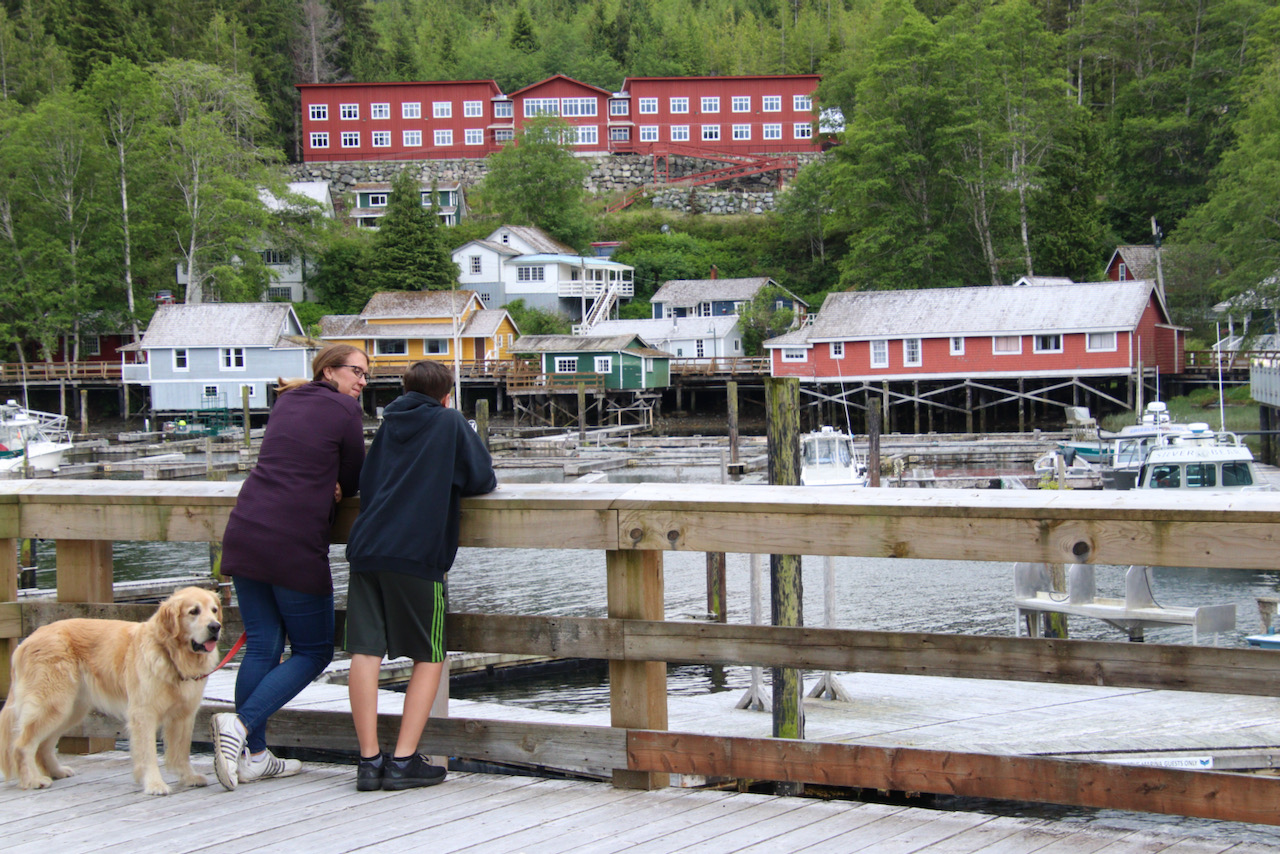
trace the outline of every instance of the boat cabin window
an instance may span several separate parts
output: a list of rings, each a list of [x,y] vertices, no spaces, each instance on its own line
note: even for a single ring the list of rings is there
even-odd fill
[[[1153,468],[1150,483],[1153,488],[1181,488],[1181,473],[1178,465],[1158,465]]]
[[[1199,487],[1216,487],[1216,469],[1213,463],[1193,463],[1186,466],[1186,478],[1187,486],[1192,488]]]
[[[847,442],[834,437],[827,439],[819,439],[806,442],[803,449],[804,464],[809,466],[838,464],[842,467],[851,466],[852,458]]]
[[[1222,467],[1222,482],[1224,486],[1248,486],[1253,484],[1253,480],[1249,466],[1244,462],[1225,462]]]

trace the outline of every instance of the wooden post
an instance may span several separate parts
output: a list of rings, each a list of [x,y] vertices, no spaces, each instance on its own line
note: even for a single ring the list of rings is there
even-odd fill
[[[586,388],[584,383],[578,383],[576,392],[577,394],[577,416],[579,439],[580,444],[585,444],[586,422]]]
[[[798,485],[800,481],[799,402],[799,381],[795,378],[770,378],[765,378],[767,414],[768,469],[770,485]],[[803,626],[801,555],[770,555],[772,624],[776,626]],[[773,719],[773,736],[777,738],[804,739],[802,671],[795,668],[774,667],[772,671]],[[775,787],[776,794],[800,794],[803,784],[780,781]]]
[[[0,602],[17,602],[19,565],[18,554],[18,542],[13,538],[0,538]],[[10,661],[12,653],[18,642],[18,638],[7,636],[13,634],[20,634],[21,625],[8,629],[0,623],[0,694],[7,695],[10,682]]]
[[[80,418],[80,430],[81,434],[87,434],[89,426],[87,396],[87,389],[80,389],[79,394]]]
[[[120,392],[120,409],[122,418],[127,426],[130,412],[130,408],[128,387],[128,383],[122,381]]]
[[[896,428],[896,424],[893,416],[889,393],[889,384],[887,380],[881,383],[881,392],[882,432],[893,432]]]
[[[913,380],[912,386],[913,400],[913,409],[914,421],[913,428],[916,435],[920,435],[920,412],[919,389],[919,382]]]
[[[114,601],[113,588],[112,541],[104,541],[59,539],[56,544],[57,564],[57,601],[73,603],[110,603]],[[95,737],[65,737],[60,739],[58,749],[66,754],[83,754],[113,750],[115,745],[115,738]]]
[[[613,619],[662,620],[664,595],[662,552],[654,550],[632,551],[609,550],[606,554],[608,617]],[[668,724],[667,705],[666,666],[664,662],[614,660],[609,664],[611,715],[611,726],[620,728],[666,730]],[[618,788],[637,789],[663,788],[669,784],[669,774],[613,769],[613,785]]]
[[[1260,404],[1259,409],[1259,414],[1261,437],[1261,461],[1268,465],[1275,465],[1275,445],[1274,438],[1271,432],[1273,428],[1273,409],[1265,404]]]
[[[880,487],[880,449],[881,423],[880,400],[870,400],[867,413],[868,451],[867,457],[868,479],[868,485],[874,487]]]
[[[251,446],[250,387],[246,384],[241,387],[244,440],[244,447],[248,450]]]
[[[707,583],[707,611],[711,622],[727,623],[726,594],[726,554],[722,552],[707,552],[706,557]]]
[[[972,394],[972,387],[966,380],[965,390],[966,433],[973,434],[973,417]]]
[[[1026,405],[1026,400],[1024,396],[1025,379],[1019,377],[1018,382],[1018,431],[1021,433],[1026,431],[1025,409]]]
[[[739,413],[737,389],[737,381],[730,380],[727,384],[728,434],[729,440],[730,463],[736,465],[739,461]]]
[[[488,398],[480,398],[476,403],[476,430],[487,451],[490,446],[490,408]]]

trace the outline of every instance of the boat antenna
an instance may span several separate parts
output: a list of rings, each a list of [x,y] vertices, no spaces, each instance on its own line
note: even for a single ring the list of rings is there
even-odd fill
[[[1225,433],[1225,408],[1223,387],[1222,359],[1220,325],[1220,321],[1215,323],[1216,329],[1216,336],[1218,339],[1217,365],[1220,418],[1220,430]]]
[[[853,429],[849,409],[848,398],[842,378],[840,381],[841,396],[841,400],[844,410],[846,422],[846,429],[851,438],[855,432]]]

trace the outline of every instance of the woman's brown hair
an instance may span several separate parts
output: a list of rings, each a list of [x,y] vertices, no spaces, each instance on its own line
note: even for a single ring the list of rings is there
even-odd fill
[[[282,393],[307,384],[308,382],[322,380],[324,368],[336,368],[346,365],[350,356],[354,353],[358,353],[363,356],[368,364],[368,354],[361,348],[353,345],[345,344],[335,344],[326,347],[314,357],[312,363],[313,377],[311,381],[300,378],[284,379],[278,377],[277,393]]]

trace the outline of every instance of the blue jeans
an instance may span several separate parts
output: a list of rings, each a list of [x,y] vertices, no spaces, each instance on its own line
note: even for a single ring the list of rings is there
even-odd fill
[[[317,595],[302,593],[278,586],[233,576],[233,582],[247,638],[244,656],[237,675],[235,695],[237,711],[248,732],[247,745],[252,753],[266,748],[266,721],[316,678],[333,659],[335,626],[333,594]],[[286,636],[289,640],[290,656],[281,662]]]

